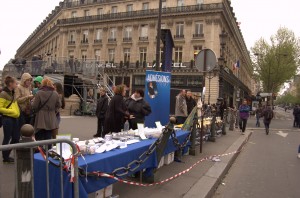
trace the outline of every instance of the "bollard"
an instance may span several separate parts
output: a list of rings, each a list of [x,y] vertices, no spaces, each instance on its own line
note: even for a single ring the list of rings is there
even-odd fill
[[[214,142],[216,141],[216,133],[215,129],[216,115],[216,111],[213,107],[212,111],[213,119],[212,117],[211,126],[211,134],[209,138],[209,141]]]
[[[190,137],[191,144],[189,152],[190,155],[196,156],[196,135],[198,122],[198,118],[197,111],[194,116],[193,123],[193,125],[191,133],[191,139]]]
[[[34,186],[33,165],[33,149],[27,148],[24,148],[20,149],[16,149],[16,157],[15,155],[16,161],[15,160],[17,173],[16,179],[17,178],[15,190],[17,198],[23,198],[34,197]],[[34,142],[33,138],[32,138],[34,134],[34,130],[32,126],[28,124],[26,124],[22,126],[20,131],[22,139],[21,138],[20,143],[33,142]]]
[[[224,113],[225,115],[223,117],[222,134],[225,135],[227,134],[226,128],[227,120],[228,113],[228,109],[225,109]]]

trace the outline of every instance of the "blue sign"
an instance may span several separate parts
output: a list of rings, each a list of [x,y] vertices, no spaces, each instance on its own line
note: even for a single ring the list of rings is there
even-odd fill
[[[148,116],[146,118],[145,122],[145,126],[150,127],[156,127],[155,123],[156,121],[160,121],[162,125],[166,125],[169,121],[170,107],[170,99],[171,77],[171,73],[164,72],[150,71],[146,71],[145,94],[145,100],[150,104],[152,111],[152,113]]]

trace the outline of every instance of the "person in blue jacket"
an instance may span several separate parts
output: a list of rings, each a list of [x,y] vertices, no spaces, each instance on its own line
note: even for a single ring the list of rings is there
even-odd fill
[[[244,100],[242,105],[240,105],[239,110],[240,117],[239,124],[240,130],[242,134],[243,136],[244,134],[246,129],[247,121],[249,117],[250,108],[247,103],[247,100]]]

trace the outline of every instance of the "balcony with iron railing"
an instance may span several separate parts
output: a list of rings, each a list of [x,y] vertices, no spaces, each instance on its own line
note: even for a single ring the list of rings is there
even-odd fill
[[[96,44],[102,43],[102,39],[95,39],[94,42]]]
[[[131,19],[134,17],[157,17],[159,9],[151,9],[147,10],[140,10],[127,12],[113,13],[104,14],[98,15],[94,15],[87,18],[88,17],[81,17],[62,19],[58,20],[58,24],[64,24],[62,25],[81,23],[105,20],[113,20],[124,19],[126,18]],[[204,11],[204,12],[211,11],[222,10],[224,4],[220,3],[214,3],[212,4],[204,4],[200,6],[198,5],[185,6],[177,7],[169,7],[162,10],[162,14],[165,15],[170,15],[191,14],[196,13],[194,14]]]
[[[88,45],[89,44],[88,39],[83,39],[85,40],[81,40],[81,44],[84,45]]]
[[[193,34],[193,38],[195,39],[204,38],[204,34],[203,33],[199,33],[197,34]]]
[[[182,34],[178,35],[174,35],[174,39],[176,40],[179,39],[177,40],[184,39],[184,35]]]
[[[68,45],[75,45],[76,42],[73,40],[69,41],[68,40]]]
[[[132,42],[132,37],[124,37],[123,40],[123,42]]]
[[[144,37],[139,37],[139,41],[148,41],[148,36],[142,36]]]
[[[116,38],[108,38],[108,43],[115,43],[116,42]]]

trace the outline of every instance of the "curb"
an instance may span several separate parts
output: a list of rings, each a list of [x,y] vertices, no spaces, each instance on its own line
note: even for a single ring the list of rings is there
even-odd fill
[[[188,192],[184,194],[183,198],[208,198],[212,197],[216,189],[225,176],[240,152],[230,156],[226,156],[221,158],[222,162],[216,162],[198,181],[192,186]],[[228,153],[236,151],[240,149],[245,145],[252,134],[252,132],[248,131],[244,135],[237,139],[224,153]]]

